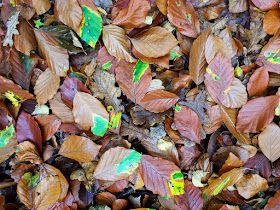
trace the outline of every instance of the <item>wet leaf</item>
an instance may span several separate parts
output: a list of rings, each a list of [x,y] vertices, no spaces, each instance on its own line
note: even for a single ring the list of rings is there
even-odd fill
[[[107,151],[102,155],[94,172],[94,173],[93,177],[97,179],[111,181],[117,181],[128,178],[139,166],[140,158],[141,160],[142,155],[134,150],[126,149],[123,147],[115,147],[117,148],[112,148]]]
[[[100,150],[101,146],[96,144],[89,139],[84,137],[73,135],[72,135],[65,141],[62,144],[58,154],[62,155],[80,162],[87,162],[91,161],[96,157]]]
[[[168,12],[167,16],[171,24],[175,26],[180,33],[186,36],[195,38],[199,36],[200,30],[200,25],[196,12],[193,7],[193,6],[190,2],[181,0],[179,1],[172,0],[168,0]]]
[[[171,32],[166,29],[162,27],[154,27],[136,37],[132,38],[131,41],[136,50],[143,55],[150,58],[157,58],[163,56],[167,54],[176,46],[178,42]]]

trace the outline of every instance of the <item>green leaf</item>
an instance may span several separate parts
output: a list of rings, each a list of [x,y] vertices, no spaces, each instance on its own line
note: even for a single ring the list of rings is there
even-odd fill
[[[95,135],[99,136],[103,136],[106,132],[108,127],[109,122],[107,120],[100,116],[95,114],[93,114],[94,127],[91,127],[91,132]]]
[[[82,7],[83,13],[83,17],[82,24],[79,30],[79,36],[92,47],[95,48],[95,45],[101,33],[102,29],[102,19],[99,13],[96,11],[91,10],[90,8],[84,5]]]
[[[12,137],[15,130],[13,125],[9,126],[8,128],[8,126],[4,129],[6,130],[1,130],[0,133],[0,147],[2,147],[8,144],[9,143],[9,139]]]
[[[137,83],[141,78],[141,77],[145,72],[145,71],[149,66],[149,64],[147,63],[142,62],[140,58],[134,67],[133,80],[134,83]]]
[[[173,60],[177,57],[181,57],[181,55],[176,52],[175,52],[171,50],[170,53],[170,60]]]
[[[39,29],[41,26],[44,26],[44,23],[41,22],[41,19],[37,19],[39,20],[34,20],[35,24],[36,24],[35,27]]]
[[[122,159],[120,163],[115,165],[116,169],[116,171],[118,174],[122,173],[126,173],[130,174],[130,172],[136,170],[134,169],[138,168],[142,155],[134,150],[130,152],[126,157]]]

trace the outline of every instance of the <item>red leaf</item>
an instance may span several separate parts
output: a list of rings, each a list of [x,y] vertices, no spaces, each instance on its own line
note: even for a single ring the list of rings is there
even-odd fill
[[[175,201],[176,207],[177,205],[178,210],[199,210],[203,208],[203,201],[202,193],[199,188],[195,187],[190,181],[186,180],[185,181],[185,188],[184,186],[185,193],[181,195],[175,195],[174,199]]]
[[[170,108],[178,101],[179,97],[176,95],[172,93],[166,91],[160,90],[155,90],[147,93],[143,99],[141,100],[139,104],[145,108],[147,110],[156,113],[163,112],[169,109]]]
[[[37,123],[32,116],[23,111],[22,111],[18,118],[16,128],[16,135],[19,143],[24,142],[22,141],[28,140],[35,144],[40,151],[41,153],[42,151],[42,140],[41,131]]]
[[[180,133],[180,134],[184,136],[192,141],[196,142],[196,143],[200,144],[201,138],[201,124],[198,116],[194,111],[189,108],[185,106],[183,106],[177,105],[175,109],[174,119],[176,127]]]

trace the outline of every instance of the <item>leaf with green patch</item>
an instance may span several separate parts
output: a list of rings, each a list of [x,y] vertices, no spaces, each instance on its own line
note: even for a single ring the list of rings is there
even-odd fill
[[[96,7],[92,2],[82,3],[82,1],[79,1],[80,4],[83,12],[83,17],[81,25],[78,31],[78,35],[92,47],[95,48],[95,45],[97,41],[98,40],[102,30],[102,19]]]
[[[127,173],[132,174],[133,171],[137,168],[138,168],[141,158],[142,155],[139,153],[133,150],[127,156],[122,159],[120,163],[115,165],[116,169],[116,171],[118,174],[123,173]]]
[[[9,126],[9,127],[7,126],[5,130],[0,130],[0,147],[2,147],[8,144],[9,141],[11,137],[12,137],[15,130],[13,125]]]

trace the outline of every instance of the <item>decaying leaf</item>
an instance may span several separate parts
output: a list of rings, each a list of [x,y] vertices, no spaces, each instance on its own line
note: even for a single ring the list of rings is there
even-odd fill
[[[18,35],[19,33],[19,32],[16,27],[17,27],[17,24],[19,24],[18,17],[19,19],[19,14],[20,12],[18,11],[16,12],[8,19],[7,24],[7,32],[4,40],[3,41],[3,46],[5,46],[10,45],[8,46],[12,47],[14,42],[13,41],[13,35]]]

